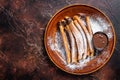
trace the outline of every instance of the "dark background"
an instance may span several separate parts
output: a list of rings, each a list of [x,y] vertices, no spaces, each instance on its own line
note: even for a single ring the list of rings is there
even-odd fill
[[[120,29],[120,0],[0,0],[0,80],[120,80]],[[62,71],[55,66],[49,59],[45,50],[44,45],[44,34],[47,23],[54,14],[56,12],[60,9],[66,6],[70,5],[71,4],[87,4],[95,7],[101,10],[109,17],[113,24],[115,29],[117,38],[116,45],[114,52],[110,60],[104,67],[97,71],[91,74],[82,76],[78,76],[69,74]]]

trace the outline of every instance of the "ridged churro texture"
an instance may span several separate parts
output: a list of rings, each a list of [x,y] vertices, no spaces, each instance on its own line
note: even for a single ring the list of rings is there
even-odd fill
[[[116,31],[118,40],[117,43],[116,50],[115,48],[114,54],[108,64],[98,71],[92,74],[89,75],[94,76],[95,76],[100,80],[112,80],[117,79],[115,80],[120,80],[120,64],[119,66],[120,61],[119,54],[120,47],[119,41],[120,43],[120,32],[119,21],[120,23],[120,18],[119,14],[120,10],[118,7],[120,7],[120,1],[118,0],[88,0],[39,0],[0,0],[0,80],[89,80],[92,78],[88,75],[82,76],[76,76],[63,72],[52,63],[49,58],[44,47],[44,41],[43,39],[46,26],[49,20],[54,14],[56,12],[61,8],[71,4],[80,3],[92,5],[98,8],[99,8],[109,16],[113,23],[115,27],[114,27]]]

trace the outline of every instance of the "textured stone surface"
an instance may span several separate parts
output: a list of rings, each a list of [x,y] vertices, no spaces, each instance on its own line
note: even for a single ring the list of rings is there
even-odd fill
[[[120,0],[69,0],[0,0],[0,80],[120,80],[120,50],[120,26],[120,13],[119,15],[120,9]],[[87,4],[98,8],[108,15],[109,17],[113,23],[116,33],[117,37],[117,41],[115,50],[113,55],[109,62],[101,69],[94,73],[87,75],[81,76],[77,76],[66,73],[57,68],[49,59],[45,50],[44,45],[44,34],[46,26],[49,20],[54,14],[55,12],[64,7],[71,4]]]

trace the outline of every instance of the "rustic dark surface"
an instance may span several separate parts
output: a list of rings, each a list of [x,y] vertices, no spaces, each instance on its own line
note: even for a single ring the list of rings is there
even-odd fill
[[[120,30],[120,12],[120,0],[70,0],[0,0],[0,80],[120,80]],[[45,50],[44,45],[44,34],[46,26],[49,20],[54,14],[56,12],[60,9],[71,4],[87,4],[98,8],[104,12],[109,17],[113,24],[116,32],[117,40],[115,49],[111,59],[110,60],[104,67],[96,72],[93,73],[88,75],[80,76],[72,75],[64,72],[57,68],[49,59]]]

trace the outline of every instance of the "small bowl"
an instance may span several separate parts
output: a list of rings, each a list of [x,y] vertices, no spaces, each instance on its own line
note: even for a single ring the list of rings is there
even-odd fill
[[[85,5],[72,5],[65,7],[58,11],[50,20],[47,26],[44,37],[44,42],[47,53],[50,59],[57,67],[66,72],[72,74],[79,75],[88,74],[96,71],[102,67],[108,62],[112,55],[114,50],[116,41],[116,37],[114,29],[112,24],[110,20],[103,12],[98,9],[91,6]],[[60,56],[57,55],[62,51],[62,48],[60,52],[58,49],[57,51],[55,46],[58,44],[60,44],[59,42],[56,42],[56,34],[58,38],[58,41],[61,40],[60,35],[59,33],[58,35],[58,28],[57,23],[63,19],[64,19],[65,15],[66,16],[72,17],[77,14],[80,13],[90,16],[94,17],[93,18],[93,19],[98,20],[98,25],[99,24],[103,24],[102,25],[98,27],[101,28],[104,33],[108,36],[108,43],[106,48],[102,51],[100,55],[96,56],[89,62],[83,67],[82,68],[78,68],[72,69],[74,68],[67,67],[63,60],[60,59]],[[97,30],[96,31],[95,28],[93,33],[99,32],[99,29]],[[103,23],[104,22],[99,21],[100,19],[105,22],[105,26]],[[95,24],[94,21],[93,24]]]
[[[94,47],[96,50],[101,51],[105,49],[106,46],[107,48],[108,42],[108,37],[105,33],[101,32],[97,32],[95,33],[94,34],[92,40]]]

